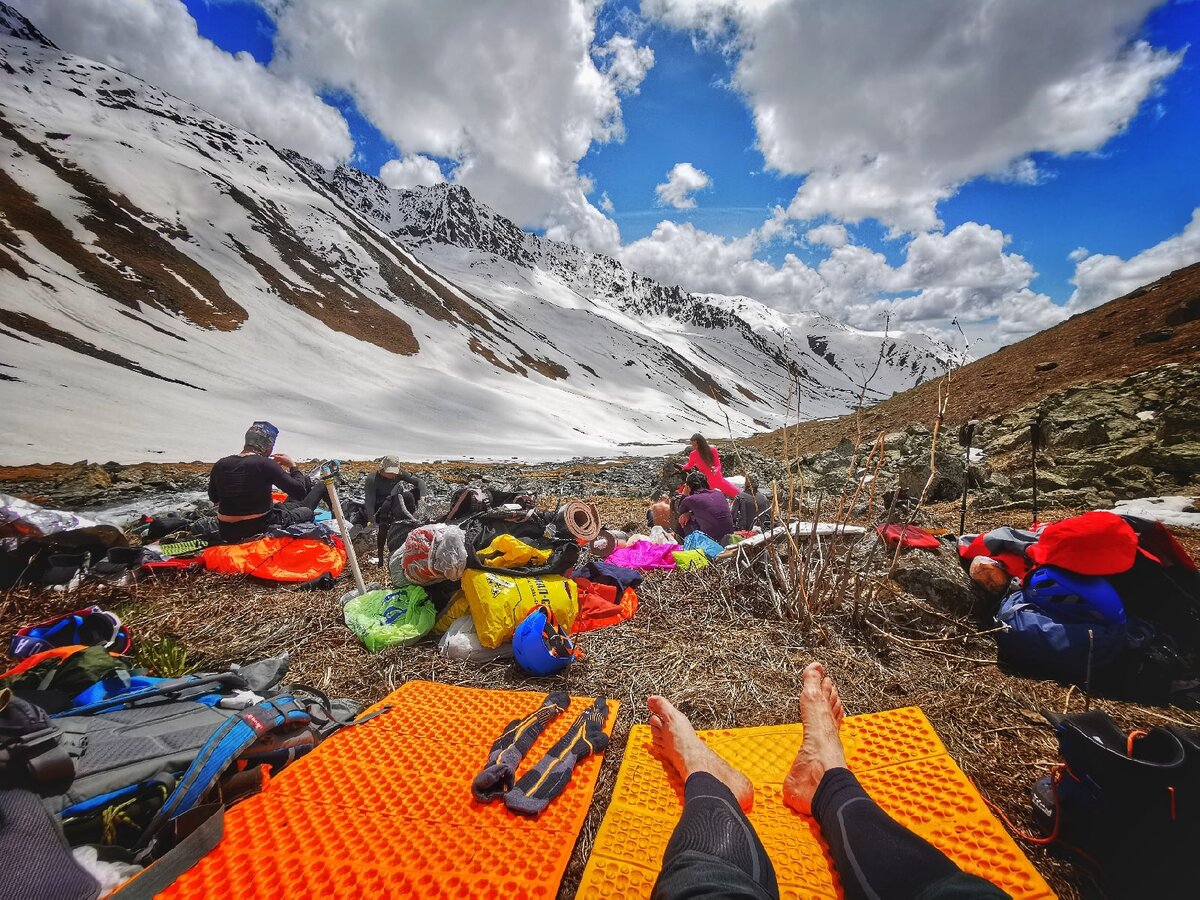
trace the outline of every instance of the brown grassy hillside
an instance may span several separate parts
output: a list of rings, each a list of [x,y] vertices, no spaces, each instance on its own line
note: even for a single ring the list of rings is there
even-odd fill
[[[946,425],[1001,414],[1068,387],[1097,380],[1120,377],[1169,363],[1193,363],[1200,359],[1200,261],[1101,306],[969,364],[953,373]],[[931,421],[935,415],[940,379],[896,395],[863,412],[863,430],[866,435],[899,430],[914,423]],[[804,452],[823,450],[856,433],[853,414],[838,419],[804,422],[789,428],[789,439]],[[783,449],[783,429],[750,438],[745,442],[760,451],[779,454]]]

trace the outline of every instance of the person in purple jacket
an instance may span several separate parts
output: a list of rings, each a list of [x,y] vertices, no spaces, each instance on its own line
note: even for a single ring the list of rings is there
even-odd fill
[[[734,524],[728,501],[723,493],[710,489],[706,478],[702,473],[693,472],[688,475],[683,488],[684,495],[677,503],[680,524],[685,535],[700,531],[720,544],[734,531]]]

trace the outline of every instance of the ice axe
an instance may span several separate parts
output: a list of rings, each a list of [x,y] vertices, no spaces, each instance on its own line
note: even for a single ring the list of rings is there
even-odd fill
[[[331,507],[339,527],[357,590],[359,596],[368,592],[363,580],[356,553],[343,512],[335,483],[335,479],[340,471],[340,463],[336,460],[332,460],[322,465],[320,472],[322,480],[327,490]]]
[[[965,518],[969,485],[972,441],[976,430],[979,424],[978,420],[972,419],[962,425],[959,431],[959,439],[965,450],[965,462],[964,485],[961,499],[959,536],[965,532]]]

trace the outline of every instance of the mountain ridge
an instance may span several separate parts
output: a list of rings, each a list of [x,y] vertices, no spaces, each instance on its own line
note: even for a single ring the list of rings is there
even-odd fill
[[[851,406],[863,368],[878,356],[880,338],[812,315],[779,313],[750,300],[696,295],[646,279],[615,260],[527,233],[455,184],[401,193],[354,169],[325,170],[127,74],[57,49],[11,6],[0,5],[0,177],[4,188],[0,206],[0,386],[9,427],[0,441],[3,462],[104,456],[119,460],[214,457],[252,420],[269,416],[292,436],[297,454],[378,456],[401,445],[409,458],[524,455],[540,459],[670,443],[694,431],[747,433],[781,423],[797,413],[828,416]],[[872,400],[940,372],[946,348],[921,336],[895,337],[885,346],[885,373]]]
[[[983,420],[1004,414],[1059,392],[1080,389],[1091,383],[1122,378],[1168,365],[1200,367],[1200,262],[1196,262],[1095,308],[1076,315],[1059,324],[954,370],[949,378],[920,384],[863,411],[860,428],[868,438],[880,432],[897,432],[912,424],[930,424],[936,414],[939,391],[950,392],[943,425],[948,428],[972,419]],[[805,422],[787,428],[788,441],[808,453],[828,449],[856,435],[860,422],[850,415],[819,422]],[[785,443],[782,429],[750,438],[747,443],[764,452],[783,453]],[[1200,415],[1194,415],[1196,431],[1200,432]]]

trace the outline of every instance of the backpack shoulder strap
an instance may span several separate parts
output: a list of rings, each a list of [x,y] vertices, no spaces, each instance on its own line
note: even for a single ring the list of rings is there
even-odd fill
[[[186,836],[179,839],[173,847],[109,896],[110,900],[152,900],[167,888],[217,846],[224,834],[224,806],[218,803],[195,807],[190,813],[172,823],[176,830],[188,829]]]
[[[227,720],[209,737],[143,835],[140,848],[146,848],[169,822],[193,808],[240,755],[263,736],[280,728],[308,725],[311,720],[309,713],[291,697],[276,697],[247,708]]]

